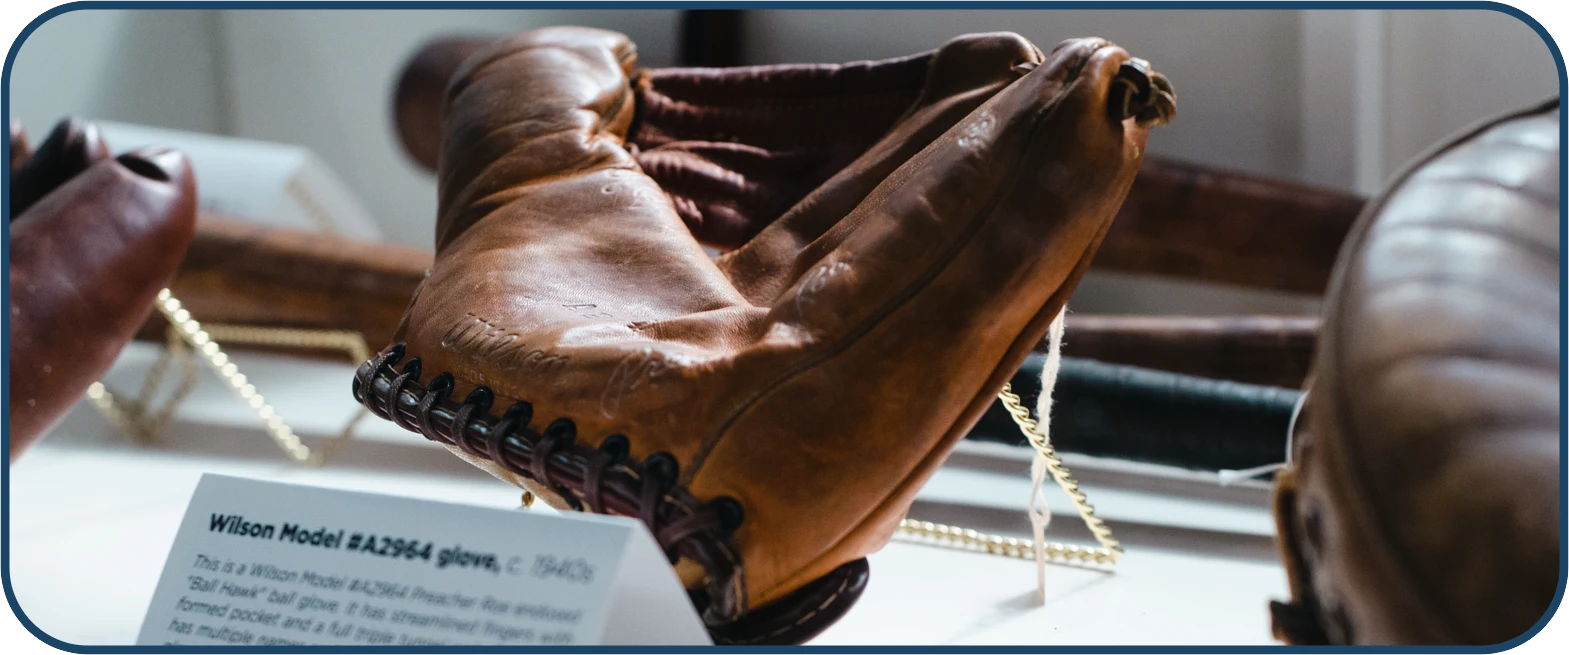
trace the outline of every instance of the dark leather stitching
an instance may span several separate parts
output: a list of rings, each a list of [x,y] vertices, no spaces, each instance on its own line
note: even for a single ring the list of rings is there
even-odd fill
[[[377,415],[427,438],[488,459],[515,474],[570,494],[570,499],[581,501],[590,483],[595,486],[594,497],[602,512],[643,519],[667,552],[693,560],[707,572],[706,587],[719,620],[733,621],[746,611],[745,586],[742,562],[716,507],[719,500],[698,502],[684,486],[648,473],[643,464],[628,457],[613,460],[596,449],[552,434],[550,438],[530,429],[523,415],[499,417],[466,401],[460,403],[449,398],[451,388],[433,379],[434,390],[421,385],[419,358],[410,359],[401,373],[394,368],[407,350],[402,343],[360,365],[353,382],[354,398]]]

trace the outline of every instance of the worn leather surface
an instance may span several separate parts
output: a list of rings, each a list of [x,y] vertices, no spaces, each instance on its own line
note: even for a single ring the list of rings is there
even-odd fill
[[[60,417],[105,370],[148,315],[157,292],[172,278],[194,230],[196,207],[195,182],[186,158],[177,152],[148,148],[111,158],[95,127],[69,120],[57,127],[35,152],[27,152],[26,137],[12,124],[9,314],[10,382],[9,413],[10,456],[13,460]]]
[[[366,401],[403,424],[462,424],[444,404],[399,391],[450,372],[437,386],[455,399],[482,387],[493,393],[495,412],[515,401],[531,402],[535,426],[563,416],[575,421],[577,442],[592,445],[617,432],[628,436],[632,461],[668,452],[678,468],[676,491],[703,500],[732,496],[746,515],[734,537],[742,570],[727,590],[720,620],[733,621],[883,546],[920,487],[1034,346],[1083,273],[1139,168],[1149,125],[1174,110],[1168,85],[1144,83],[1138,104],[1121,107],[1131,56],[1103,39],[1069,40],[1048,56],[1012,33],[963,36],[928,54],[872,63],[638,73],[634,46],[620,33],[555,27],[501,41],[467,60],[449,86],[438,178],[440,193],[436,263],[411,305],[397,338],[421,364],[396,377],[361,375]],[[537,485],[523,469],[570,473],[565,464],[499,466],[479,448],[455,448],[472,461],[562,507],[583,504],[579,487]],[[676,565],[689,587],[700,587],[704,571],[684,559]],[[732,249],[711,259],[701,242]]]
[[[1556,99],[1463,133],[1413,164],[1364,212],[1343,250],[1328,294],[1320,344],[1294,444],[1293,469],[1277,481],[1276,508],[1294,599],[1275,608],[1277,636],[1294,643],[1381,644],[1494,644],[1519,636],[1543,616],[1559,584],[1560,221],[1559,108]]]

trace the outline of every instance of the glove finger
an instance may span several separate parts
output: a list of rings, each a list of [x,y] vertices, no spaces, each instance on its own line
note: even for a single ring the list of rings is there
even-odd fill
[[[789,267],[799,274],[781,300],[790,305],[803,291],[814,296],[817,271],[849,266],[858,283],[842,285],[846,291],[891,298],[902,295],[885,286],[914,284],[924,265],[943,266],[954,248],[996,248],[1011,261],[995,261],[977,271],[1035,269],[1034,259],[1056,258],[1048,267],[1079,260],[1086,249],[1093,247],[1125,195],[1142,155],[1146,131],[1130,119],[1119,119],[1106,110],[1110,86],[1128,53],[1099,39],[1079,39],[1055,51],[1049,60],[981,106],[881,181],[853,210],[796,253]],[[1004,225],[996,243],[972,244],[967,241],[982,222]],[[837,311],[823,317],[823,329],[848,317]],[[1043,288],[1049,292],[1065,281],[1057,278]],[[830,305],[856,306],[849,297]]]
[[[848,166],[836,172],[745,245],[719,262],[752,303],[770,305],[786,287],[800,278],[820,255],[804,257],[799,255],[859,205],[885,178],[982,104],[1021,76],[1021,64],[1037,64],[1044,57],[1034,45],[1014,33],[975,34],[956,38],[936,51],[928,63],[921,92],[902,118]]]
[[[145,149],[98,163],[58,187],[10,224],[11,254],[9,263],[11,458],[49,427],[107,367],[144,321],[159,290],[171,280],[193,233],[196,209],[195,181],[185,156],[169,150]]]
[[[417,352],[432,370],[480,370],[499,397],[518,397],[540,367],[557,365],[539,346],[553,343],[551,352],[561,353],[573,339],[628,336],[627,322],[685,315],[738,304],[742,301],[683,225],[656,184],[641,171],[620,143],[633,113],[627,74],[634,64],[630,43],[622,34],[577,28],[550,28],[520,35],[471,58],[454,79],[440,175],[441,197],[436,261],[397,338],[415,344],[440,343],[444,347]],[[548,336],[549,329],[592,321],[606,325],[604,334],[588,330]],[[581,366],[561,376],[598,374]]]
[[[96,126],[75,118],[69,118],[59,122],[49,135],[19,168],[14,167],[15,155],[13,150],[13,171],[10,206],[12,221],[16,220],[32,205],[64,183],[110,155],[108,147]]]
[[[735,249],[748,241],[841,165],[826,153],[807,151],[772,151],[744,144],[700,141],[686,141],[636,153],[636,161],[670,198],[679,216],[694,236],[706,245],[724,250]]]
[[[919,96],[932,52],[890,60],[842,64],[786,65],[718,69],[682,68],[644,70],[638,82],[638,122],[629,140],[635,145],[639,164],[670,195],[684,221],[701,242],[727,249],[741,245],[811,190],[842,169],[881,137]]]
[[[623,34],[584,28],[552,28],[530,32],[496,42],[464,62],[449,86],[438,183],[441,210],[437,227],[437,252],[477,219],[531,191],[532,184],[562,175],[613,169],[635,170],[636,166],[622,146],[635,109],[627,79],[636,64],[636,49]]]

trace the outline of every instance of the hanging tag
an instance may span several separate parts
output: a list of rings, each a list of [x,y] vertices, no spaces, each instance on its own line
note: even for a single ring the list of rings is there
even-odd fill
[[[198,484],[167,560],[137,641],[139,645],[228,645],[243,646],[352,645],[365,646],[654,644],[687,645],[711,643],[676,575],[643,525],[631,519],[583,514],[548,515],[268,482],[208,474]]]

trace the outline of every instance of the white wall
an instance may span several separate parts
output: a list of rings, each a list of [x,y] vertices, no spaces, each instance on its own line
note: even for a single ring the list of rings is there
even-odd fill
[[[1481,119],[1549,97],[1557,92],[1557,73],[1548,47],[1532,29],[1509,15],[1489,11],[1303,11],[1301,43],[1303,161],[1300,178],[1305,181],[1373,193],[1404,164],[1447,135]]]
[[[1449,134],[1478,120],[1554,96],[1558,91],[1556,67],[1546,43],[1525,24],[1506,14],[1486,11],[1461,12],[1388,12],[1387,78],[1385,175],[1393,174],[1409,160]]]
[[[288,11],[222,11],[219,25],[222,56],[226,64],[231,134],[257,139],[307,145],[350,186],[392,240],[429,247],[435,210],[435,184],[405,156],[397,142],[390,115],[391,92],[403,61],[430,36],[449,32],[502,34],[529,26],[519,12],[484,12]]]
[[[14,63],[10,83],[12,116],[19,118],[34,140],[41,139],[60,118],[72,114],[205,132],[221,132],[224,126],[217,83],[219,72],[210,55],[215,50],[214,27],[217,11],[75,11],[57,16],[39,27],[23,44]]]

